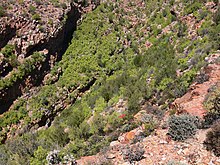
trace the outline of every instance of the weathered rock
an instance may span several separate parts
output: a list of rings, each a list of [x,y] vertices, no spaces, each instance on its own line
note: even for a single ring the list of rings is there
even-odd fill
[[[110,153],[107,155],[107,159],[114,159],[116,157],[115,154]]]
[[[120,145],[120,142],[118,141],[113,141],[110,143],[110,147],[115,147]]]

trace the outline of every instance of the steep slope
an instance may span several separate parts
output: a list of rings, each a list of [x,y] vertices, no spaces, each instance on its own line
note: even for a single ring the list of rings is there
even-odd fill
[[[206,138],[206,134],[209,129],[204,129],[198,130],[195,136],[183,142],[178,142],[174,141],[167,136],[168,130],[167,128],[164,128],[164,122],[162,122],[160,126],[149,136],[145,138],[141,137],[141,133],[145,132],[145,129],[142,125],[135,129],[120,135],[116,141],[112,141],[107,149],[103,152],[101,152],[96,155],[83,157],[76,161],[79,164],[100,164],[106,162],[117,165],[125,164],[129,164],[126,158],[126,152],[132,152],[130,148],[142,148],[142,151],[144,151],[143,157],[136,163],[140,165],[151,164],[178,164],[178,163],[199,165],[200,164],[220,164],[220,159],[205,149],[203,145],[204,141]],[[196,79],[196,81],[190,86],[190,90],[180,98],[177,98],[172,104],[177,104],[181,107],[181,111],[176,111],[179,113],[187,113],[201,117],[202,117],[206,114],[207,110],[203,105],[204,102],[208,94],[210,89],[215,85],[220,82],[220,68],[219,70],[220,65],[219,61],[220,55],[217,51],[217,53],[211,55],[207,60],[209,64],[202,69],[202,73],[206,74],[209,78],[202,81],[201,77]],[[141,111],[137,114],[135,116],[136,119],[143,117],[147,113],[148,109],[143,106]],[[168,117],[169,116],[165,115],[162,121],[167,121]],[[140,152],[140,150],[134,150],[134,155]],[[136,142],[134,142],[138,137],[141,139]],[[197,95],[193,95],[194,92]],[[170,109],[171,112],[174,109]],[[131,133],[134,136],[130,136]],[[128,157],[131,155],[127,155]]]
[[[15,100],[20,96],[26,92],[32,87],[41,85],[45,75],[49,72],[56,62],[62,58],[62,55],[66,50],[72,38],[72,34],[76,28],[77,22],[84,12],[92,10],[97,5],[90,2],[84,6],[80,3],[70,3],[67,1],[28,1],[18,1],[13,3],[9,1],[1,1],[0,6],[3,6],[5,13],[0,19],[0,37],[1,43],[0,48],[2,48],[1,52],[0,71],[1,80],[0,83],[0,112],[1,114],[8,110]]]
[[[202,74],[198,76],[198,82],[196,82],[190,86],[190,90],[182,97],[175,100],[174,103],[174,104],[178,104],[180,111],[184,112],[184,111],[196,116],[202,117],[206,114],[206,110],[207,111],[203,105],[205,98],[207,95],[209,91],[209,89],[220,81],[220,69],[219,62],[214,62],[219,59],[220,55],[220,53],[218,52],[216,53],[211,55],[207,60],[209,63],[206,67],[201,70],[201,72]]]
[[[207,58],[219,48],[219,36],[215,34],[219,32],[218,14],[219,10],[216,2],[178,1],[138,1],[123,0],[119,1],[105,1],[95,10],[83,16],[82,21],[78,24],[77,29],[74,33],[72,41],[62,58],[60,62],[56,63],[49,74],[45,78],[42,85],[30,91],[16,100],[8,111],[1,116],[0,121],[2,143],[0,152],[2,156],[1,163],[33,164],[46,163],[56,164],[74,163],[73,157],[77,158],[95,154],[109,146],[112,141],[118,140],[123,143],[127,144],[137,136],[129,131],[140,128],[144,130],[133,143],[140,143],[144,138],[151,142],[150,134],[157,128],[169,109],[169,105],[177,98],[181,97],[187,92],[190,85],[203,66],[207,65]],[[143,151],[132,159],[128,157],[132,150],[132,144],[120,163],[127,162],[140,161],[143,157]],[[145,110],[145,116],[135,115],[141,110]],[[161,136],[154,135],[152,139],[158,140]],[[164,136],[166,131],[162,131]]]

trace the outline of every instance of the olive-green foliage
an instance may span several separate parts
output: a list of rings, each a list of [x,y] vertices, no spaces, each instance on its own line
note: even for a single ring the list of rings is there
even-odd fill
[[[158,121],[153,115],[147,114],[143,114],[141,118],[141,123],[144,125],[144,129],[143,133],[144,131],[144,136],[148,136],[156,129],[158,125]]]
[[[139,161],[145,157],[143,156],[145,152],[143,148],[143,146],[137,145],[133,146],[126,146],[126,148],[122,151],[123,157],[123,159],[130,162],[131,163],[136,162],[134,161]]]
[[[0,17],[6,16],[5,15],[6,13],[4,8],[1,6],[0,7]]]
[[[210,127],[213,123],[219,119],[220,119],[220,88],[219,84],[217,84],[213,86],[209,89],[209,92],[206,97],[204,101],[204,105],[207,110],[208,110],[205,116],[204,117],[204,121],[203,126],[206,127]]]
[[[181,115],[179,116],[172,116],[170,117],[168,122],[169,126],[168,135],[174,140],[181,141],[193,136],[194,135],[195,135],[198,125],[198,118],[194,116],[188,115]]]
[[[161,34],[163,28],[168,25],[176,19],[174,15],[169,11],[175,1],[168,2],[153,0],[151,1],[145,1],[145,9],[138,9],[131,13],[125,11],[121,6],[124,1],[110,2],[104,2],[95,10],[85,15],[83,20],[74,33],[72,41],[59,64],[58,62],[51,72],[52,75],[56,75],[61,67],[62,72],[56,82],[50,82],[46,85],[39,87],[35,95],[27,100],[23,99],[18,100],[15,107],[0,118],[0,125],[2,132],[2,139],[6,136],[8,125],[19,123],[23,118],[25,126],[38,122],[40,125],[44,118],[53,118],[59,111],[60,115],[55,117],[53,124],[49,128],[38,131],[35,138],[36,142],[30,141],[33,145],[24,143],[24,146],[31,146],[30,154],[25,153],[21,155],[8,152],[12,159],[27,165],[27,159],[33,164],[38,164],[45,161],[46,154],[58,147],[64,155],[71,153],[77,158],[87,155],[96,154],[102,148],[109,145],[112,140],[116,140],[120,133],[132,129],[137,126],[132,120],[133,114],[139,111],[141,102],[146,100],[150,101],[154,104],[163,105],[176,97],[183,95],[194,78],[197,72],[204,64],[204,58],[218,46],[213,46],[219,38],[215,35],[218,29],[217,25],[212,25],[210,30],[208,20],[211,19],[209,11],[202,29],[208,29],[208,33],[197,32],[205,37],[201,39],[197,38],[193,40],[187,38],[188,30],[186,26],[180,22],[172,28],[170,34]],[[12,86],[16,80],[21,79],[35,68],[40,63],[46,58],[35,54],[35,58],[31,59],[18,66],[16,72],[12,72],[10,79],[4,79],[0,81],[0,89]],[[177,122],[181,125],[182,122],[187,124],[181,127],[183,130],[181,137],[176,136],[175,132],[170,131],[175,140],[182,140],[195,132],[194,117],[176,117],[173,123]],[[124,108],[126,112],[119,113],[113,108],[120,98],[128,102]],[[127,16],[136,15],[147,22],[139,22],[135,27],[128,21]],[[147,135],[151,133],[158,124],[150,121],[145,124]],[[193,12],[202,6],[192,1],[193,6],[186,12]],[[142,150],[140,154],[132,155],[131,161],[142,159]],[[145,42],[149,40],[152,44],[151,48],[146,49]],[[183,71],[182,76],[176,77],[176,69]],[[17,140],[26,141],[24,135]],[[135,2],[131,2],[128,6],[133,7]],[[10,152],[11,148],[6,145],[6,150]],[[87,1],[83,1],[83,5],[87,5]],[[142,31],[148,27],[149,31]],[[56,6],[57,0],[53,1]],[[145,19],[143,13],[147,14]],[[183,5],[187,6],[186,1]],[[161,10],[163,5],[163,13]]]
[[[29,11],[31,14],[35,14],[36,9],[37,8],[31,5],[29,7]]]
[[[219,137],[220,131],[220,122],[215,123],[213,126],[212,126],[210,131],[208,133],[207,131],[206,137],[206,141],[205,139],[204,144],[207,150],[214,152],[214,153],[216,156],[220,156],[220,135]]]
[[[196,2],[196,0],[194,3],[190,4],[186,7],[185,14],[189,14],[194,12],[201,8],[202,4],[200,2]]]
[[[8,160],[10,159],[10,156],[7,150],[5,145],[0,145],[0,164],[7,164]]]
[[[54,148],[59,146],[62,147],[69,142],[68,134],[64,132],[64,128],[63,128],[60,126],[53,126],[51,127],[45,131],[40,131],[38,134],[38,138],[42,146],[43,146],[47,149],[48,149],[52,150],[57,148]]]
[[[39,14],[34,14],[32,17],[33,20],[37,20],[37,21],[41,20],[41,18]]]
[[[31,58],[25,60],[22,65],[17,66],[17,69],[12,71],[9,77],[1,79],[0,82],[0,90],[13,86],[13,84],[19,80],[21,80],[27,75],[33,71],[39,64],[45,60],[45,56],[44,55],[37,52],[35,52],[31,57]],[[13,57],[14,55],[10,52],[12,52],[11,45],[10,48],[4,49],[3,54],[5,53],[8,56]],[[17,64],[15,65],[18,65],[18,63],[16,62]]]
[[[41,146],[40,145],[37,149],[36,151],[35,149],[34,155],[31,159],[30,161],[30,165],[39,165],[46,164],[46,162],[47,150],[46,150]]]
[[[14,45],[9,45],[9,44],[5,46],[1,51],[1,52],[4,56],[5,57],[7,58],[13,55],[14,53],[14,49],[15,49]]]
[[[218,26],[220,23],[220,8],[219,6],[215,14],[214,15],[214,21]]]
[[[5,127],[9,125],[18,123],[20,119],[21,119],[28,114],[27,113],[25,110],[26,109],[21,108],[23,109],[21,109],[18,111],[13,110],[9,112],[4,115],[4,118],[0,118],[1,123],[0,126]]]
[[[36,135],[31,133],[29,133],[22,136],[23,137],[18,137],[18,138],[7,141],[6,146],[6,150],[7,148],[8,154],[9,152],[11,156],[10,158],[15,164],[15,162],[19,164],[28,164],[31,156],[33,155],[35,150],[37,149],[38,143],[36,139]],[[2,153],[2,149],[0,152]],[[4,150],[3,151],[4,153]]]

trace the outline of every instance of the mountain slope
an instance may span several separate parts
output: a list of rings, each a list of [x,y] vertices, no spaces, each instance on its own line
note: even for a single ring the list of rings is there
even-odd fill
[[[211,2],[183,1],[138,1],[122,0],[120,1],[109,1],[103,2],[93,11],[83,16],[82,21],[78,23],[77,28],[73,35],[72,41],[62,58],[51,70],[50,74],[46,77],[42,85],[30,91],[28,95],[22,96],[15,101],[8,111],[1,116],[0,121],[2,143],[1,148],[2,162],[22,164],[36,164],[50,162],[54,164],[58,164],[68,157],[68,161],[73,161],[71,154],[76,158],[83,156],[95,154],[107,146],[122,134],[140,126],[145,125],[143,137],[150,135],[159,125],[170,105],[174,100],[187,92],[190,85],[199,73],[200,69],[208,63],[205,59],[219,49],[219,36],[215,34],[219,32],[218,9],[217,3]],[[146,113],[150,115],[150,119],[136,121],[133,116],[146,106]],[[131,133],[127,138],[126,142],[135,136]]]

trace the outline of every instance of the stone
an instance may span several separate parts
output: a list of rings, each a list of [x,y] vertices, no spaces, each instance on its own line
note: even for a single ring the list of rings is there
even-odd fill
[[[113,141],[110,143],[110,147],[114,147],[120,145],[120,142],[118,141]]]
[[[183,152],[185,155],[189,155],[190,151],[189,148],[187,148],[183,150]]]
[[[132,130],[131,132],[128,132],[125,136],[125,140],[129,141],[134,139],[135,138],[135,134]]]
[[[125,142],[125,137],[123,136],[119,136],[118,139],[119,142],[121,143]]]
[[[109,159],[114,159],[116,156],[114,154],[110,153],[111,154],[108,154],[106,158]]]
[[[177,154],[180,155],[181,154],[183,150],[181,149],[177,151]]]
[[[164,140],[160,140],[159,143],[162,144],[167,144],[168,142]]]

